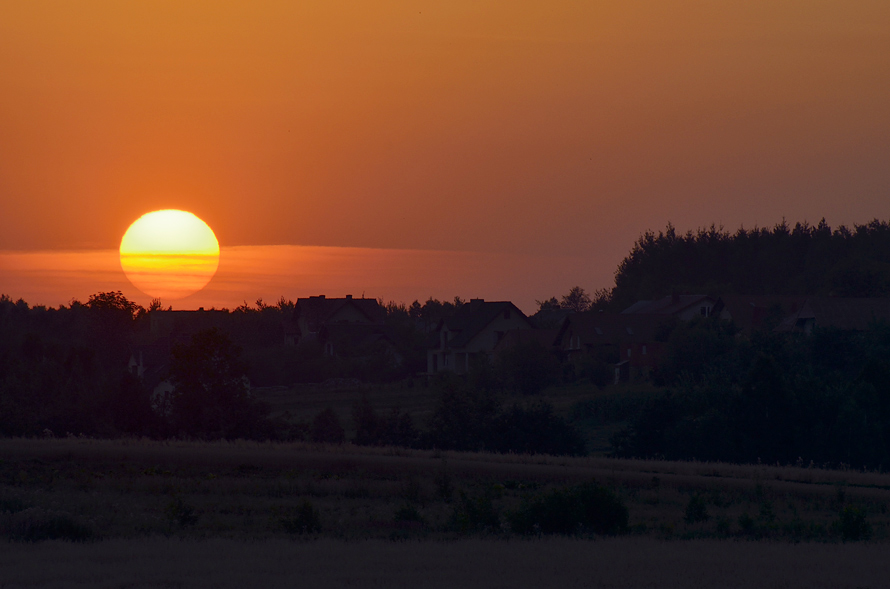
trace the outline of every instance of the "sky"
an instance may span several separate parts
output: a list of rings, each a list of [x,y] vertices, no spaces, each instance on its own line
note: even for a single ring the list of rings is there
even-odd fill
[[[292,297],[375,284],[374,298],[413,298],[516,294],[524,309],[579,284],[589,290],[610,286],[615,268],[641,233],[671,224],[683,231],[713,224],[729,229],[825,219],[833,226],[890,218],[890,8],[886,0],[702,1],[698,0],[365,2],[56,1],[0,2],[0,290],[14,297],[29,294],[53,305],[100,290],[88,272],[61,280],[56,270],[116,249],[129,224],[151,209],[176,208],[194,212],[216,231],[224,260],[258,259],[238,283]],[[331,260],[323,273],[283,272],[281,264],[301,264],[309,251]],[[342,281],[344,250],[366,260],[352,270],[366,278]],[[391,262],[394,251],[412,261],[410,276]],[[37,251],[55,261],[26,271]]]

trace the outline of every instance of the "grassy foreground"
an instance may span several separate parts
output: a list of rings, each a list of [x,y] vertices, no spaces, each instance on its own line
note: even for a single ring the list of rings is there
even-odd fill
[[[786,466],[744,465],[438,452],[387,448],[241,442],[158,442],[142,440],[69,439],[0,439],[0,539],[35,541],[56,539],[91,540],[142,538],[160,536],[193,539],[267,540],[271,538],[322,537],[346,540],[451,540],[464,537],[517,538],[510,515],[560,490],[592,481],[611,489],[629,510],[629,534],[659,539],[727,539],[837,542],[859,540],[883,542],[890,538],[890,475]]]

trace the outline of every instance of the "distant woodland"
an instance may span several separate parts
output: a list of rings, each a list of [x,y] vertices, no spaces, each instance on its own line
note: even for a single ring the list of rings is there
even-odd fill
[[[579,359],[538,341],[523,341],[495,356],[474,359],[466,374],[423,375],[435,326],[468,303],[463,300],[383,304],[379,338],[366,338],[331,355],[318,342],[284,343],[295,303],[285,300],[214,311],[214,324],[173,335],[158,378],[170,383],[171,392],[160,401],[133,364],[134,350],[146,348],[153,315],[165,312],[159,300],[146,310],[115,291],[57,308],[32,306],[4,295],[0,300],[0,436],[144,436],[160,438],[292,440],[523,453],[586,454],[591,429],[611,429],[611,452],[617,456],[783,463],[815,462],[881,468],[890,463],[890,326],[877,320],[866,330],[817,329],[811,333],[777,332],[769,321],[751,332],[716,316],[664,322],[655,337],[664,350],[646,382],[612,385],[613,358],[603,355]],[[531,320],[537,327],[553,329],[569,314],[616,313],[637,302],[685,292],[712,295],[817,295],[833,297],[890,297],[890,225],[878,220],[851,228],[801,224],[728,232],[714,227],[680,235],[672,228],[642,235],[616,270],[614,287],[587,294],[582,288],[543,301]],[[351,383],[365,391],[346,424],[334,411],[322,411],[309,420],[276,415],[255,391],[268,387],[321,386],[331,382]],[[421,418],[399,410],[382,411],[375,405],[374,391],[382,387],[410,387],[435,396],[435,410]],[[567,410],[555,410],[547,391],[588,391]]]
[[[648,232],[641,236],[616,270],[614,289],[600,293],[619,311],[639,300],[650,299],[677,291],[719,295],[734,294],[763,295],[824,295],[842,297],[890,297],[890,223],[878,220],[849,228],[842,226],[832,230],[823,219],[817,226],[797,222],[792,228],[784,221],[772,228],[740,229],[733,233],[714,226],[679,235],[672,226],[659,233]]]

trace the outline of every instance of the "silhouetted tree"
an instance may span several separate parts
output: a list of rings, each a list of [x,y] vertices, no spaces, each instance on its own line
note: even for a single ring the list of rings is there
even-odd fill
[[[313,420],[310,433],[312,441],[318,443],[330,443],[339,444],[344,442],[345,438],[344,429],[335,411],[329,407],[319,413]]]
[[[590,295],[582,288],[578,286],[574,286],[567,294],[562,297],[560,305],[563,309],[568,309],[574,312],[579,313],[589,310],[591,306],[592,302]]]
[[[241,351],[224,333],[215,328],[194,333],[189,344],[180,344],[173,347],[170,365],[170,378],[175,387],[172,408],[174,423],[178,430],[186,434],[204,438],[247,438],[261,436],[266,409],[250,399],[247,380],[245,376],[246,367],[240,357]]]

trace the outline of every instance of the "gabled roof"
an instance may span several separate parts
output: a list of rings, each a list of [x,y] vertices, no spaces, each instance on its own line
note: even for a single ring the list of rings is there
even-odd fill
[[[715,302],[713,298],[707,295],[671,295],[652,301],[639,301],[633,305],[622,311],[622,314],[644,314],[673,315],[678,314],[687,309],[704,301]]]
[[[316,332],[346,306],[352,306],[365,316],[369,324],[383,324],[385,317],[385,311],[375,299],[357,299],[350,296],[343,298],[330,298],[320,295],[307,298],[299,298],[296,303],[294,313],[296,319],[303,317],[309,326],[310,330]]]
[[[809,297],[798,311],[785,318],[776,329],[780,331],[792,331],[809,321],[816,327],[863,331],[868,330],[875,321],[890,321],[890,298],[851,298]]]
[[[471,299],[471,301],[461,306],[453,316],[442,319],[437,327],[436,332],[440,332],[444,328],[456,334],[448,342],[448,346],[452,348],[460,348],[464,347],[487,326],[506,310],[516,314],[528,325],[529,329],[533,328],[532,324],[524,314],[510,301],[487,302],[482,299]]]

